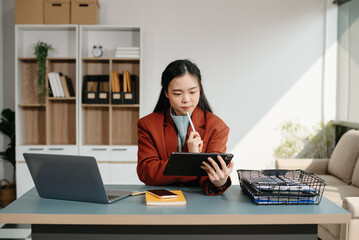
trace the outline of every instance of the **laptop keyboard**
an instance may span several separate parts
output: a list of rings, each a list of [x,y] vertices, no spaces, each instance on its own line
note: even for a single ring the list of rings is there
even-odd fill
[[[119,197],[118,195],[107,195],[107,196],[109,200],[110,201],[115,199]]]
[[[116,200],[125,196],[127,196],[131,193],[130,192],[122,191],[110,190],[106,190],[106,194],[108,198],[108,199],[111,203],[112,200]]]

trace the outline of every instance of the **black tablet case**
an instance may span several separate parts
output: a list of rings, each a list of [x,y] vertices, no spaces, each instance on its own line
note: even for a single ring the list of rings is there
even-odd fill
[[[201,163],[204,161],[208,162],[207,158],[210,157],[217,162],[217,163],[221,169],[221,166],[217,158],[218,155],[222,156],[227,166],[233,157],[233,154],[227,153],[201,153],[175,152],[171,154],[171,155],[164,170],[163,175],[168,176],[207,176],[207,173],[200,167],[204,164]]]

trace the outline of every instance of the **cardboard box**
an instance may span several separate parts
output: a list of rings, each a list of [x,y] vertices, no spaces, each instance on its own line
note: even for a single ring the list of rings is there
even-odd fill
[[[44,11],[45,9],[44,16],[44,23],[47,24],[70,24],[70,6],[71,0],[44,0]]]
[[[98,0],[71,0],[71,23],[74,24],[98,24],[99,22],[99,10],[100,6]]]
[[[44,0],[15,0],[15,24],[43,24],[44,22]]]

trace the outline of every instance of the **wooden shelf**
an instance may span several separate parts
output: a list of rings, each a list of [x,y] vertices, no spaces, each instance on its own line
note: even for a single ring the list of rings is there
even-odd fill
[[[32,36],[36,36],[36,41],[39,40],[51,39],[51,43],[55,50],[48,53],[56,56],[46,57],[46,72],[57,72],[61,73],[69,78],[76,96],[77,94],[77,77],[78,73],[77,54],[78,44],[77,39],[78,31],[76,26],[30,26],[16,26],[17,37],[17,60],[16,65],[17,99],[19,103],[17,115],[22,119],[18,122],[21,127],[22,132],[18,134],[17,139],[21,145],[77,145],[77,106],[76,97],[57,98],[53,97],[46,97],[45,102],[41,104],[38,89],[38,68],[37,59],[33,54],[34,41]],[[45,87],[49,88],[49,83],[46,75],[45,83]]]
[[[82,107],[90,107],[99,108],[108,107],[111,105],[107,104],[82,104]]]
[[[139,104],[82,104],[82,107],[105,107],[122,108],[139,108]]]
[[[44,105],[37,103],[33,103],[35,104],[18,104],[19,107],[24,108],[37,108],[41,107],[46,108],[46,105]]]
[[[132,145],[137,144],[138,137],[137,132],[137,124],[139,117],[139,109],[131,107],[123,107],[121,108],[117,108],[111,109],[111,123],[110,127],[111,127],[110,131],[111,143],[113,145]]]
[[[139,106],[139,104],[112,104],[111,107],[116,108],[138,108]]]
[[[140,60],[140,58],[120,58],[102,57],[98,58],[92,57],[85,57],[81,59],[86,62],[87,61],[117,61],[134,62],[139,62]]]
[[[48,57],[47,60],[52,61],[76,61],[76,57]]]
[[[48,57],[47,60],[52,61],[76,61],[76,57]],[[18,60],[21,61],[36,61],[36,57],[18,57]]]
[[[46,131],[47,133],[47,144],[54,145],[76,145],[76,103],[73,98],[68,101],[62,101],[64,100],[59,101],[55,101],[50,101],[48,105],[49,105],[47,112],[47,119],[48,127]]]
[[[58,97],[48,97],[48,100],[51,101],[75,101],[76,99],[76,97],[60,97],[62,98]]]
[[[36,57],[18,57],[18,60],[21,61],[25,62],[30,61],[36,61]]]
[[[41,107],[40,108],[36,108],[30,107],[32,108],[23,108],[22,115],[23,113],[23,144],[28,145],[42,145],[46,144],[46,109]]]
[[[109,145],[109,131],[110,133],[109,125],[110,121],[109,110],[108,105],[104,105],[107,107],[90,107],[83,110],[84,121],[83,125],[84,135],[84,144],[93,145]]]

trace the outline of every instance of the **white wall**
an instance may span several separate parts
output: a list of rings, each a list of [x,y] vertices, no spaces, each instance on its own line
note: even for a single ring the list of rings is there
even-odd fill
[[[14,38],[14,0],[4,0],[0,2],[0,15],[1,13],[0,22],[0,111],[4,108],[10,108],[15,111],[14,104],[15,100],[14,95]],[[13,167],[8,161],[0,160],[0,179],[5,178],[11,180],[13,179],[12,172],[13,171],[5,170]],[[3,134],[0,134],[0,151],[4,150],[9,142],[8,137],[4,137]]]
[[[6,0],[4,1],[0,1],[0,15],[1,13],[0,22],[0,31],[1,29],[0,38],[0,111],[4,108],[10,108],[15,111],[14,102],[15,102],[14,93],[14,87],[15,83],[14,78],[14,38],[14,1],[10,0]],[[7,138],[3,138],[2,134],[0,134],[0,151],[8,142]]]
[[[152,111],[160,92],[160,77],[163,70],[170,61],[180,58],[189,58],[195,60],[202,72],[204,89],[216,114],[220,116],[231,128],[228,151],[235,154],[236,168],[261,168],[273,167],[273,150],[279,143],[280,136],[279,129],[281,122],[287,119],[296,120],[305,125],[314,125],[320,121],[333,119],[335,111],[336,50],[336,6],[332,5],[330,0],[225,0],[221,1],[211,0],[184,0],[179,2],[172,0],[102,0],[100,20],[102,24],[141,25],[144,32],[143,50],[144,62],[142,81],[144,92],[141,100],[142,114],[146,115]],[[237,180],[236,172],[232,179]],[[324,55],[326,47],[329,53]]]
[[[189,58],[196,62],[202,71],[204,89],[216,114],[220,116],[231,129],[227,150],[235,154],[236,168],[261,168],[273,167],[273,150],[279,143],[280,136],[279,129],[281,123],[288,119],[296,120],[306,125],[312,125],[322,120],[334,119],[335,102],[336,50],[336,7],[331,4],[332,0],[207,0],[100,0],[100,24],[132,26],[141,25],[143,32],[143,53],[144,57],[142,83],[141,115],[149,114],[153,109],[159,95],[161,73],[170,61],[180,58]],[[13,75],[13,40],[13,26],[4,24],[4,55],[10,57],[9,64],[3,63],[6,79],[6,92],[14,92],[12,83]],[[4,1],[3,17],[8,14],[7,9],[11,8],[12,1]],[[5,97],[6,105],[13,105],[13,99]],[[233,180],[238,181],[234,171]]]
[[[2,108],[3,110],[3,99],[4,93],[3,88],[4,90],[3,71],[3,29],[2,12],[3,6],[2,8],[3,3],[4,2],[0,1],[0,15],[1,13],[0,22],[0,97],[0,112]],[[4,137],[1,133],[0,135],[0,152],[3,151],[4,145]],[[1,175],[0,178],[1,180]]]
[[[338,107],[337,118],[339,120],[359,123],[359,116],[358,105],[359,97],[358,93],[359,83],[358,79],[359,75],[359,48],[358,44],[359,36],[359,0],[354,0],[340,6],[339,13],[339,25],[338,38],[339,42],[338,55],[338,98],[337,105]]]

